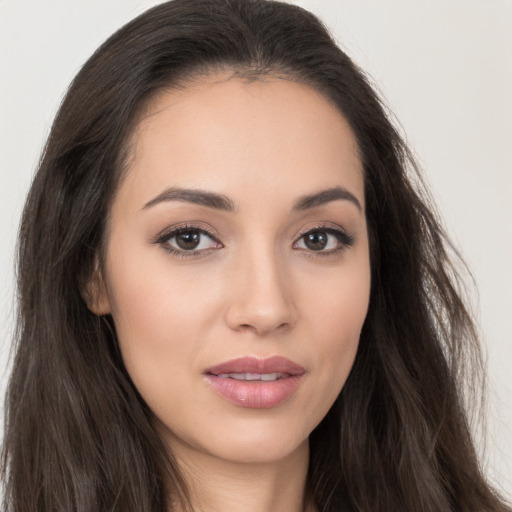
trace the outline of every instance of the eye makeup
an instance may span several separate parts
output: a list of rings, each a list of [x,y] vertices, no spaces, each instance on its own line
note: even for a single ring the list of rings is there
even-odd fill
[[[165,230],[154,239],[152,243],[159,246],[169,254],[178,258],[197,258],[206,256],[215,250],[222,249],[223,245],[211,231],[201,226],[190,224],[180,226]],[[325,223],[307,229],[302,232],[292,246],[293,249],[299,250],[312,257],[332,257],[354,245],[355,238],[339,226]]]
[[[335,256],[353,246],[355,242],[356,238],[341,227],[330,224],[322,224],[308,229],[300,233],[298,240],[294,243],[292,247],[304,250],[308,256],[315,257],[328,257]],[[297,245],[302,239],[304,247],[297,248]],[[335,247],[331,247],[327,250],[321,250],[334,243]],[[320,248],[315,248],[314,245],[320,245]]]
[[[195,258],[204,256],[210,253],[214,250],[224,247],[217,239],[215,235],[209,230],[201,226],[190,224],[180,226],[165,230],[161,233],[158,236],[152,243],[159,246],[168,253],[174,257],[181,258]],[[199,247],[203,241],[200,239],[205,237],[211,240],[211,247],[197,249],[197,247],[185,247],[188,245],[194,245],[195,241]],[[181,243],[183,247],[176,246],[176,243]],[[172,239],[176,239],[173,246],[171,243]]]

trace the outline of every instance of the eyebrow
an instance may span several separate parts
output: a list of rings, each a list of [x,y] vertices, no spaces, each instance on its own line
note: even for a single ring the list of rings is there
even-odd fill
[[[362,211],[362,206],[358,199],[353,194],[343,187],[337,186],[313,194],[300,197],[296,202],[292,210],[295,211],[303,211],[309,209],[337,200],[346,200],[352,202],[361,213]]]
[[[171,201],[175,200],[197,204],[211,208],[231,212],[235,212],[236,210],[234,202],[225,195],[195,189],[191,189],[172,187],[167,189],[144,205],[143,209],[147,209],[163,202]]]
[[[235,204],[231,199],[224,195],[197,189],[190,189],[184,188],[172,187],[165,190],[160,194],[146,203],[142,209],[148,209],[158,204],[169,201],[182,201],[201,205],[210,208],[235,213],[237,210]],[[292,208],[294,212],[307,210],[337,200],[346,200],[354,204],[361,213],[362,207],[360,202],[353,194],[343,187],[337,186],[311,194],[299,197]]]

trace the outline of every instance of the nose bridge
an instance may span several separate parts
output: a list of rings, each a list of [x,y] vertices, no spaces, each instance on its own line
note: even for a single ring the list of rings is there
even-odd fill
[[[228,322],[233,329],[252,329],[261,334],[267,333],[279,327],[293,325],[296,317],[288,271],[284,257],[268,239],[264,240],[260,236],[259,240],[253,239],[241,248],[236,259],[232,285],[234,290],[230,302],[228,314]]]

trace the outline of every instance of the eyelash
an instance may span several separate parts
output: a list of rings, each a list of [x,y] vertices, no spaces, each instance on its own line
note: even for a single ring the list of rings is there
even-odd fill
[[[175,257],[182,258],[190,258],[199,257],[204,253],[215,249],[192,250],[188,251],[175,249],[169,246],[168,242],[174,237],[184,233],[195,232],[205,235],[220,244],[214,234],[207,230],[199,226],[193,225],[184,225],[162,233],[158,237],[153,243],[160,246],[167,252]],[[353,245],[355,241],[355,237],[346,233],[346,231],[339,227],[335,228],[329,225],[319,225],[300,233],[298,241],[310,233],[321,232],[335,237],[340,244],[338,248],[327,251],[317,251],[311,250],[307,251],[309,256],[316,257],[327,257],[336,255],[345,250]]]
[[[199,257],[203,252],[210,252],[210,249],[206,249],[199,251],[195,250],[187,251],[174,249],[168,245],[169,240],[180,234],[191,232],[197,232],[210,238],[220,244],[214,234],[205,229],[195,225],[185,225],[164,232],[153,242],[158,245],[159,245],[167,252],[176,257],[181,258]]]
[[[319,232],[334,236],[340,245],[337,248],[326,251],[320,250],[322,251],[307,250],[307,255],[313,257],[326,257],[335,256],[354,245],[355,237],[349,234],[341,227],[333,227],[326,224],[322,224],[308,229],[300,233],[297,241],[301,240],[302,238],[311,233]]]

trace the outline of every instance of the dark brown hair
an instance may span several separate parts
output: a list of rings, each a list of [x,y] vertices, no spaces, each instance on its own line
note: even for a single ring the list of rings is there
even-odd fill
[[[319,511],[510,511],[485,481],[475,454],[462,393],[464,371],[481,372],[478,343],[473,323],[460,297],[457,273],[449,258],[450,247],[424,191],[414,161],[365,76],[335,43],[319,20],[298,6],[263,0],[174,0],[150,9],[111,36],[85,64],[72,83],[55,120],[25,206],[19,237],[18,268],[19,310],[14,365],[7,396],[3,455],[4,509],[14,512],[160,512],[171,508],[170,497],[187,504],[187,490],[172,459],[152,425],[151,413],[129,378],[120,355],[112,318],[95,316],[87,308],[81,294],[101,252],[109,209],[122,175],[128,140],[143,104],[162,88],[179,86],[192,76],[225,68],[240,76],[280,75],[314,87],[341,110],[356,136],[365,172],[366,213],[370,239],[372,283],[370,304],[353,369],[338,399],[310,438],[311,450],[308,487]]]

